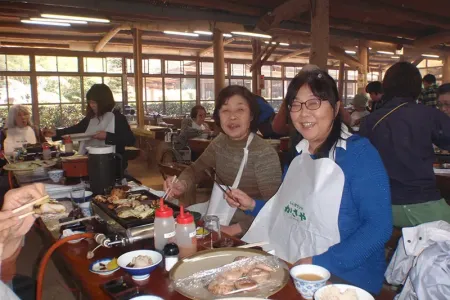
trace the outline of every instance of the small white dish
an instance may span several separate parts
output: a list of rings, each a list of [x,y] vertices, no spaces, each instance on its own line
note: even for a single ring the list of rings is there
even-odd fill
[[[103,276],[107,276],[112,274],[118,270],[121,268],[118,265],[116,269],[110,270],[101,270],[101,264],[105,265],[105,266],[112,261],[112,258],[105,258],[96,261],[90,264],[89,269],[90,272]]]
[[[162,298],[157,296],[151,295],[141,295],[143,296],[139,296],[129,299],[132,300],[165,300]]]
[[[60,238],[60,239],[68,237],[77,234],[81,234],[86,232],[82,231],[73,231],[70,229],[65,229],[62,234]],[[85,239],[83,238],[81,238],[79,239],[73,240],[66,242],[70,244],[75,244],[80,242]]]
[[[321,288],[315,292],[314,297],[315,300],[323,300],[322,296],[326,291],[326,289],[328,289],[334,286],[338,288],[341,293],[344,293],[347,289],[351,289],[355,290],[358,300],[374,300],[374,297],[366,291],[358,287],[350,285],[342,284],[330,284],[332,285],[327,285]]]

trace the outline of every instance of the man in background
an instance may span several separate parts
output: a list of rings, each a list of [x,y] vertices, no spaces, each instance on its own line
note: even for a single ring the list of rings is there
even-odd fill
[[[437,106],[437,90],[438,88],[436,84],[436,78],[433,74],[428,74],[423,77],[422,82],[423,84],[423,88],[420,95],[419,94],[418,102],[425,105],[434,107],[435,109]]]
[[[382,83],[379,81],[374,81],[369,83],[366,87],[366,93],[368,93],[370,97],[367,110],[370,112],[374,112],[382,106],[382,98],[383,94]]]

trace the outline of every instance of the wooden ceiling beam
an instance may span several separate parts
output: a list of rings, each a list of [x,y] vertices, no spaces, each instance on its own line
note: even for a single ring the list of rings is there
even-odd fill
[[[165,0],[165,3],[172,4],[182,4],[191,6],[215,9],[231,12],[239,14],[254,16],[260,16],[265,12],[260,8],[240,4],[236,2],[230,2],[223,0]]]
[[[118,33],[122,30],[130,30],[131,28],[131,26],[127,25],[119,25],[112,29],[100,40],[96,46],[95,45],[94,51],[98,53],[99,52],[103,49],[106,44]]]
[[[211,46],[205,49],[201,50],[198,54],[199,57],[205,56],[207,54],[213,51],[214,47],[212,44]],[[223,41],[223,46],[225,46],[235,41],[237,39],[233,38],[230,38]]]
[[[261,58],[266,54],[268,50],[271,45],[272,40],[270,40],[269,43],[266,44],[264,48],[252,62],[252,64],[250,68],[250,72],[252,72],[255,67],[261,63]]]
[[[272,45],[272,46],[267,52],[263,58],[262,58],[260,63],[262,67],[263,64],[264,65],[265,62],[269,59],[272,54],[277,48],[279,46],[279,42],[275,43],[277,44]]]
[[[415,66],[417,67],[424,59],[422,56],[418,56],[420,57],[415,58],[411,63]]]
[[[285,61],[296,56],[309,53],[310,52],[310,48],[306,48],[298,50],[297,50],[288,54],[278,57],[273,61],[277,62],[280,62]]]
[[[310,0],[288,0],[277,7],[260,18],[256,26],[258,28],[263,31],[267,31],[272,28],[279,26],[282,21],[290,20],[303,13],[309,11],[311,7]]]
[[[438,33],[426,36],[419,38],[414,41],[414,45],[415,47],[424,49],[426,48],[430,48],[437,45],[442,44],[449,42],[450,42],[450,32],[440,32]]]
[[[434,26],[439,28],[450,29],[450,25],[449,18],[442,16],[427,13],[420,11],[409,9],[405,7],[400,7],[390,4],[386,2],[381,3],[379,2],[371,2],[364,0],[339,0],[339,5],[345,8],[349,8],[353,9],[356,7],[363,12],[368,10],[377,13],[385,18],[390,15],[396,18],[402,19],[406,21],[417,23],[425,25]]]
[[[344,62],[351,67],[359,69],[363,67],[363,64],[353,57],[347,54],[344,49],[336,46],[330,46],[329,50],[329,54],[340,60]]]

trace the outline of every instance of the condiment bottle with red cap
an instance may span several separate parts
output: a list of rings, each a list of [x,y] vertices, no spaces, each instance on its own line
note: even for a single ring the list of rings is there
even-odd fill
[[[73,151],[73,143],[70,136],[66,136],[68,137],[65,137],[63,142],[65,147],[65,153],[72,153]]]
[[[193,215],[188,212],[184,212],[184,208],[182,205],[180,208],[180,213],[176,219],[177,223],[176,228],[176,243],[179,249],[179,257],[182,258],[189,256],[196,253],[197,249],[196,228]]]
[[[154,233],[154,241],[156,250],[162,252],[164,247],[167,243],[173,242],[176,233],[175,230],[175,221],[173,215],[173,209],[164,204],[163,198],[160,198],[160,204],[159,208],[155,210]]]
[[[43,159],[45,160],[49,160],[53,157],[51,157],[51,152],[50,147],[46,144],[44,144],[43,147]]]

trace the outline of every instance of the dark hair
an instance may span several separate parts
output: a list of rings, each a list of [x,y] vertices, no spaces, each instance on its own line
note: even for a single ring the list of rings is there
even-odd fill
[[[199,110],[203,110],[206,114],[206,109],[201,105],[197,105],[193,107],[192,108],[190,113],[190,117],[193,119],[195,119],[197,117],[198,113]]]
[[[107,85],[103,84],[94,84],[89,90],[86,95],[87,101],[93,101],[97,102],[98,112],[97,116],[101,116],[108,112],[112,111],[115,107],[115,103],[113,95],[111,89]],[[91,118],[95,117],[95,114],[89,105],[87,105],[86,116]]]
[[[438,89],[438,96],[441,95],[447,94],[450,93],[450,83],[447,83],[440,85]]]
[[[436,77],[432,74],[428,74],[423,77],[423,82],[428,82],[426,83],[432,84],[436,83]]]
[[[217,98],[216,103],[215,110],[214,108],[213,118],[217,126],[221,127],[220,122],[219,111],[224,104],[233,96],[238,95],[244,98],[249,106],[251,115],[252,116],[252,120],[250,124],[250,130],[255,133],[258,129],[259,107],[257,100],[254,96],[246,87],[235,85],[230,85],[230,86],[223,88],[220,92]]]
[[[305,85],[308,85],[314,95],[323,101],[328,101],[335,112],[339,101],[340,101],[336,83],[332,77],[327,73],[321,70],[315,70],[310,72],[299,73],[290,83],[285,97],[287,106],[289,110],[292,104],[295,99],[300,88]],[[332,147],[336,144],[339,139],[342,139],[341,132],[342,121],[339,113],[337,113],[332,125],[332,128],[330,133],[326,140],[320,145],[315,154],[317,158],[328,157]],[[296,151],[295,147],[303,138],[299,132],[295,131],[291,137],[292,142],[291,145],[291,160],[296,156]],[[288,113],[290,123],[292,123],[290,113]]]
[[[374,93],[377,94],[381,94],[383,93],[382,84],[380,81],[375,81],[368,83],[365,90],[368,94]]]
[[[422,81],[421,75],[417,67],[408,62],[398,62],[389,68],[386,73],[383,80],[384,99],[389,100],[395,97],[400,97],[417,99],[421,91]]]

